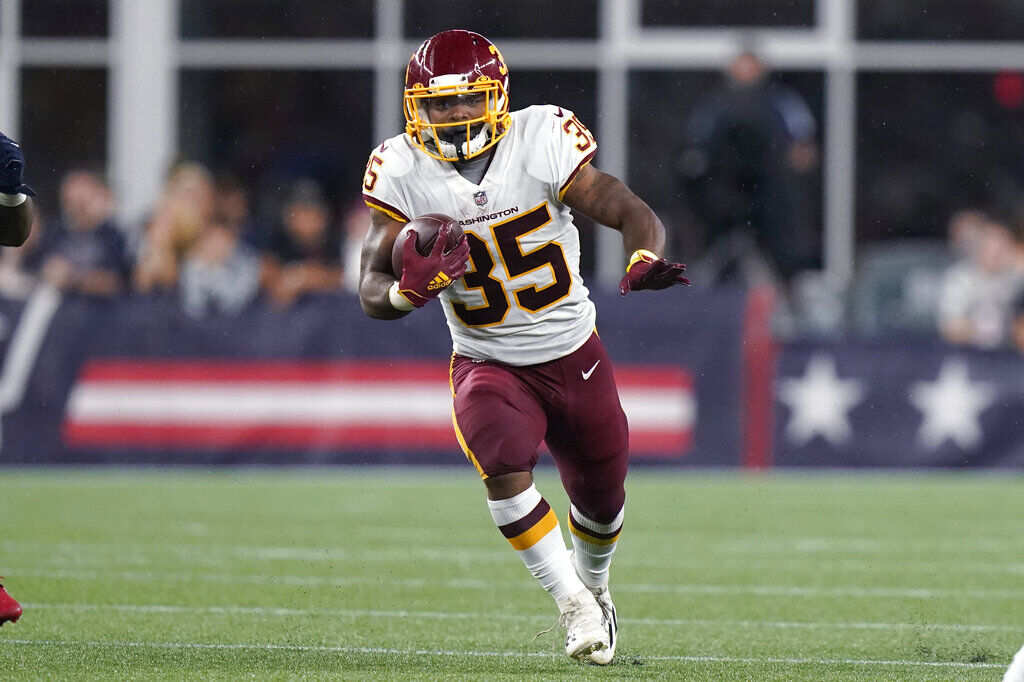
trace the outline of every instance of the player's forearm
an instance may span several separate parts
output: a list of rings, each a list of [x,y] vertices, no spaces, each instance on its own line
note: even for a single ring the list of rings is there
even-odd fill
[[[360,282],[359,295],[361,306],[364,312],[372,318],[386,320],[394,320],[405,316],[410,311],[396,309],[392,303],[390,293],[392,285],[396,282],[395,278],[380,272],[369,272],[364,274]]]
[[[661,222],[649,206],[618,179],[591,166],[585,165],[564,195],[563,201],[572,208],[585,214],[597,222],[622,232],[625,247],[628,254],[642,248],[661,255],[665,245],[665,231]]]
[[[22,204],[10,207],[0,207],[0,245],[17,247],[23,245],[30,233],[34,215],[31,199],[26,199]]]
[[[624,211],[618,229],[622,232],[625,251],[629,254],[641,249],[650,251],[660,256],[664,254],[665,244],[665,229],[662,223],[655,213],[641,200],[637,199]]]

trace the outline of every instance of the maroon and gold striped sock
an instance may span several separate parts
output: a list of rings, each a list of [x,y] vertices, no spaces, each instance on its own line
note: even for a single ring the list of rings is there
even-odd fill
[[[492,517],[502,533],[543,588],[550,593],[560,606],[571,597],[585,588],[572,565],[554,512],[532,484],[528,489],[511,498],[500,500],[487,500]]]
[[[607,585],[609,577],[609,568],[621,530],[624,517],[624,506],[611,523],[601,524],[583,515],[575,506],[571,504],[568,520],[575,556],[575,567],[582,581],[588,588],[596,589]]]

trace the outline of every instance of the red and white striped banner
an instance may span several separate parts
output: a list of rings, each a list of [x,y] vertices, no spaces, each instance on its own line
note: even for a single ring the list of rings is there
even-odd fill
[[[64,426],[65,443],[72,447],[105,448],[220,449],[374,449],[437,450],[457,447],[451,422],[451,405],[447,363],[398,361],[314,362],[148,361],[93,360],[85,366],[69,397]],[[644,455],[680,457],[689,449],[695,421],[695,402],[690,375],[679,367],[625,366],[615,368],[620,396],[629,421],[633,452]]]

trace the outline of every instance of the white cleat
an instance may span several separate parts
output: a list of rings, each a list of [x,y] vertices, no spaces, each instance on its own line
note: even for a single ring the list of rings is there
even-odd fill
[[[592,662],[599,665],[607,665],[611,663],[614,657],[617,643],[617,617],[615,607],[610,596],[609,588],[605,586],[591,591],[602,611],[602,624],[608,644],[606,648],[589,653],[589,657]]]
[[[590,591],[584,590],[571,597],[568,605],[559,618],[559,624],[566,628],[566,654],[570,657],[576,659],[584,658],[609,647],[606,629],[603,624],[603,613]]]
[[[607,665],[611,663],[614,657],[617,643],[617,616],[615,607],[610,596],[609,589],[607,585],[597,588],[588,588],[595,598],[602,611],[602,626],[609,645],[603,649],[592,652],[588,657],[592,662],[599,665]],[[575,561],[575,551],[570,549],[570,561],[579,576],[581,572]]]

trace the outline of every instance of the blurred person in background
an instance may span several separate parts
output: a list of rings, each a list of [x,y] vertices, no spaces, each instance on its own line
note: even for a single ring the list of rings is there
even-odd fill
[[[249,191],[234,174],[223,171],[214,174],[214,195],[213,222],[229,228],[255,249],[259,251],[265,246],[265,237],[259,228],[258,222],[252,212]]]
[[[331,222],[331,213],[319,185],[311,179],[302,179],[295,183],[281,211],[281,221],[272,234],[268,250],[264,253],[262,281],[271,301],[280,307],[288,307],[304,295],[337,291],[342,288],[341,240],[339,232]]]
[[[952,254],[959,259],[968,259],[972,258],[977,248],[983,233],[989,221],[984,211],[974,208],[957,211],[950,217],[947,228],[947,243]]]
[[[941,335],[949,343],[990,349],[1008,346],[1011,341],[1014,302],[1024,284],[1014,238],[1007,225],[988,216],[978,229],[973,248],[966,249],[962,258],[948,270],[944,279],[942,295],[939,300],[939,322]]]
[[[692,267],[694,278],[708,284],[736,281],[748,285],[767,283],[780,286],[800,270],[818,266],[818,248],[809,207],[810,172],[818,165],[817,124],[803,98],[793,89],[772,81],[766,65],[755,52],[746,49],[730,63],[724,75],[725,82],[698,102],[685,124],[685,146],[676,164],[682,187],[709,233],[710,246],[700,261]]]
[[[18,144],[3,134],[0,134],[0,246],[22,246],[29,237],[34,217],[34,211],[30,197],[36,194],[23,180],[25,158]],[[22,614],[22,606],[0,585],[0,626],[7,622],[16,622]]]
[[[1024,290],[1017,295],[1013,305],[1013,319],[1011,332],[1013,347],[1024,356]]]
[[[142,234],[133,276],[134,285],[137,290],[144,293],[174,290],[178,280],[179,270],[185,256],[208,226],[213,225],[216,206],[213,176],[203,165],[191,162],[184,162],[174,166]]]
[[[135,285],[140,292],[177,292],[182,308],[191,316],[198,318],[213,314],[238,314],[256,298],[259,290],[260,267],[258,253],[241,239],[240,231],[246,226],[247,202],[239,194],[238,187],[229,187],[219,196],[213,175],[204,165],[184,161],[173,168],[145,230],[134,275]]]
[[[103,297],[108,297],[123,293],[128,270],[124,235],[113,219],[115,201],[109,187],[98,173],[89,170],[77,169],[69,172],[63,177],[60,187],[60,210],[56,219],[47,224],[36,248],[30,256],[26,266],[37,271],[42,280],[64,292]]]
[[[196,319],[211,315],[238,315],[254,301],[259,293],[260,271],[260,261],[258,253],[242,240],[236,228],[225,224],[213,223],[202,230],[184,256],[181,264],[178,282],[179,297],[182,307],[187,314]]]

